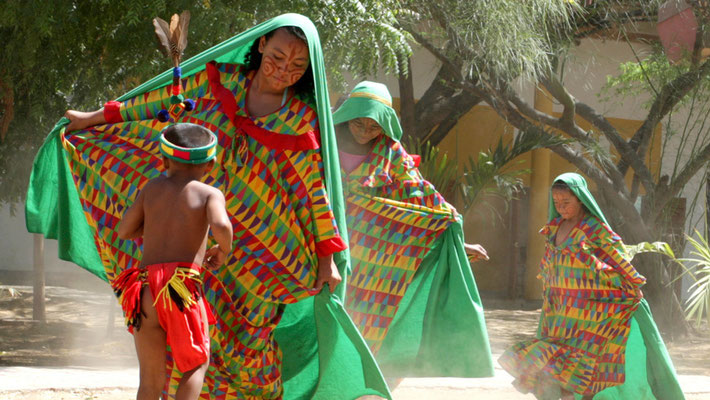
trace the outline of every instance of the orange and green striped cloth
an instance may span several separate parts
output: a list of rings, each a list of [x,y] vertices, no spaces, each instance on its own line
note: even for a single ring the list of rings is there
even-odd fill
[[[342,274],[347,269],[348,253],[336,225],[344,226],[344,213],[321,49],[315,27],[303,16],[288,14],[266,22],[183,63],[183,94],[196,102],[194,110],[179,117],[177,122],[189,122],[205,126],[217,135],[217,165],[203,181],[223,191],[234,232],[233,250],[220,270],[203,273],[205,296],[212,306],[218,323],[211,327],[212,353],[201,399],[333,398],[334,392],[351,399],[369,393],[389,397],[389,391],[370,353],[342,306],[343,288],[334,295],[313,292],[318,256],[336,253],[334,257]],[[156,119],[157,112],[170,106],[170,70],[104,107],[107,124],[80,131],[64,132],[65,119],[56,126],[38,155],[33,169],[26,211],[28,230],[60,239],[60,255],[82,265],[111,283],[122,270],[138,265],[141,254],[141,240],[120,240],[115,230],[122,213],[147,181],[162,172],[158,135],[165,124]],[[307,35],[316,92],[293,95],[280,110],[263,117],[249,117],[245,111],[245,99],[252,74],[239,64],[253,41],[271,30],[288,25],[300,27]],[[165,387],[172,397],[180,375],[169,356],[170,378]]]

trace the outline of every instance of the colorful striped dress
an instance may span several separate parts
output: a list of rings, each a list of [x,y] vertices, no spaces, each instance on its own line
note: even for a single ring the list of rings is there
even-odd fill
[[[552,380],[566,390],[583,395],[595,394],[606,388],[620,385],[625,382],[625,354],[631,319],[639,305],[638,289],[645,283],[645,278],[638,273],[628,260],[621,239],[596,216],[588,215],[579,222],[560,246],[555,246],[555,239],[562,217],[556,217],[539,232],[547,237],[546,250],[538,277],[543,283],[543,307],[538,338],[522,342],[507,350],[498,361],[516,380],[513,384],[524,393],[531,392],[542,397],[545,390],[544,384]]]
[[[283,313],[284,306],[312,296],[317,273],[318,258],[347,248],[339,235],[324,186],[319,141],[318,117],[309,96],[299,94],[289,98],[279,110],[263,117],[252,117],[246,113],[246,96],[254,71],[244,72],[240,65],[211,63],[204,70],[182,80],[184,96],[196,101],[195,111],[184,114],[177,122],[189,122],[205,126],[218,135],[217,165],[203,181],[223,191],[234,232],[233,250],[222,269],[204,273],[205,295],[213,307],[217,322],[212,329],[212,356],[201,399],[270,399],[282,396],[281,357],[273,332]],[[121,215],[147,181],[161,173],[162,167],[158,137],[165,124],[155,119],[158,111],[169,107],[170,91],[168,86],[135,97],[123,102],[109,102],[103,110],[109,124],[64,134],[62,144],[70,156],[70,166],[87,219],[95,234],[95,242],[111,283],[122,270],[138,265],[141,254],[141,240],[119,240],[116,228]],[[173,368],[168,391],[174,393],[180,373]]]
[[[382,135],[364,162],[348,174],[343,171],[346,195],[348,232],[350,241],[352,274],[348,282],[346,308],[375,355],[379,350],[401,300],[422,260],[440,234],[455,221],[451,208],[429,182],[424,179],[400,143]]]
[[[453,209],[427,180],[422,177],[413,158],[403,149],[401,143],[382,135],[364,161],[348,174],[343,171],[352,272],[347,282],[346,309],[364,337],[386,376],[492,376],[492,363],[480,298],[463,247],[461,224],[454,215]]]

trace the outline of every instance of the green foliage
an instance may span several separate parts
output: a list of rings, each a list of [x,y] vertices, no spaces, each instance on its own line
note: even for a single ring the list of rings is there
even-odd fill
[[[440,1],[418,0],[402,1],[402,8],[410,12],[400,14],[400,19],[406,27],[420,32],[423,37],[434,45],[440,45],[443,55],[459,68],[463,78],[476,81],[480,75],[501,79],[511,79],[520,75],[533,78],[551,69],[550,56],[558,51],[560,42],[569,43],[568,36],[572,30],[575,13],[582,10],[576,3],[565,0],[544,0],[530,1],[508,0],[444,0]]]
[[[93,109],[100,107],[103,101],[116,97],[141,81],[168,68],[169,64],[157,50],[150,20],[156,16],[166,17],[183,9],[189,9],[194,16],[186,55],[191,56],[222,37],[227,37],[229,9],[219,2],[206,3],[182,0],[141,2],[127,0],[80,2],[61,0],[51,2],[7,0],[0,9],[0,85],[0,117],[13,117],[5,138],[0,144],[0,202],[17,203],[24,197],[34,155],[49,130],[68,108]],[[219,23],[215,15],[224,16]]]
[[[678,176],[686,161],[701,157],[703,149],[710,143],[710,135],[706,134],[710,121],[710,75],[706,74],[697,76],[698,82],[690,91],[682,93],[678,101],[663,120],[663,135],[660,148],[660,161],[656,165],[655,173],[662,171],[667,175],[668,181],[673,182]],[[660,45],[656,44],[649,53],[635,61],[623,63],[619,66],[619,75],[607,76],[607,82],[598,96],[613,106],[630,99],[646,99],[641,105],[650,111],[652,104],[659,100],[665,100],[662,88],[666,87],[671,89],[689,76],[693,76],[697,66],[693,66],[688,58],[676,64],[671,64]],[[687,215],[694,215],[696,207],[702,206],[703,202],[697,197],[688,201]],[[668,207],[662,218],[662,225],[669,225],[672,208]],[[699,221],[689,224],[691,232]],[[702,182],[708,176],[706,168]],[[671,159],[672,165],[663,165]]]
[[[677,258],[668,244],[664,242],[655,242],[651,243],[645,242],[634,245],[626,245],[625,248],[629,256],[633,258],[636,254],[645,253],[654,253],[666,255],[680,266],[685,271],[673,279],[675,281],[685,276],[690,276],[694,282],[688,290],[690,294],[685,305],[685,314],[687,319],[694,320],[696,326],[700,328],[704,317],[710,316],[710,246],[707,239],[696,230],[697,240],[690,236],[685,237],[695,250],[691,250],[689,258]]]
[[[528,169],[519,168],[519,163],[514,160],[525,153],[535,149],[559,145],[568,141],[556,136],[543,135],[539,131],[523,133],[516,135],[510,143],[504,143],[502,137],[495,147],[479,153],[478,158],[470,157],[462,175],[458,173],[457,160],[441,152],[439,148],[428,141],[421,142],[410,139],[406,144],[406,148],[413,154],[419,154],[421,158],[419,169],[423,177],[430,182],[450,201],[459,193],[463,202],[461,209],[463,214],[475,205],[485,206],[491,211],[496,212],[496,208],[488,202],[482,199],[488,196],[500,198],[507,204],[523,187],[522,176],[531,173]]]
[[[457,167],[458,161],[454,158],[449,158],[447,154],[441,152],[439,147],[431,144],[429,141],[410,141],[405,146],[410,153],[419,155],[421,159],[418,169],[424,178],[428,181],[433,184],[442,195],[450,201],[452,201],[459,183]]]
[[[391,2],[346,0],[298,0],[242,1],[237,3],[225,0],[129,0],[95,1],[56,0],[50,3],[38,0],[5,0],[0,8],[0,103],[0,118],[13,117],[6,137],[0,144],[0,202],[19,203],[24,197],[32,160],[47,133],[67,109],[92,110],[170,67],[170,62],[157,51],[151,20],[157,16],[167,20],[173,13],[189,10],[192,15],[185,58],[192,56],[260,22],[286,12],[301,13],[311,18],[318,28],[322,39],[329,75],[337,82],[343,82],[342,72],[349,69],[358,74],[371,73],[381,67],[392,73],[397,73],[408,64],[403,62],[411,52],[407,39],[408,35],[393,28],[395,16]]]
[[[519,163],[514,161],[519,156],[535,149],[555,146],[569,142],[558,136],[545,134],[539,131],[531,131],[521,132],[515,135],[511,143],[505,143],[501,137],[495,147],[479,153],[478,158],[469,157],[462,180],[461,193],[464,200],[463,209],[468,210],[484,195],[491,195],[498,196],[507,201],[513,198],[518,191],[522,189],[522,176],[531,173],[526,169],[518,169]]]
[[[661,46],[657,44],[652,49],[651,53],[647,54],[645,58],[620,64],[619,69],[619,74],[615,76],[607,75],[607,82],[600,94],[601,100],[621,102],[626,99],[643,96],[648,98],[643,104],[645,108],[649,108],[656,96],[648,96],[649,93],[657,94],[658,90],[690,70],[690,63],[671,64],[665,54]],[[710,89],[710,77],[705,77],[698,86],[700,90],[706,91]],[[690,97],[684,97],[677,107],[687,106]]]
[[[629,258],[633,259],[637,254],[648,253],[655,253],[662,254],[675,259],[675,255],[673,251],[668,243],[664,242],[656,241],[658,242],[642,242],[635,245],[625,245],[625,250]]]
[[[690,294],[685,306],[686,317],[695,321],[696,326],[701,326],[704,317],[710,316],[710,246],[706,237],[704,237],[696,230],[697,240],[689,236],[687,238],[688,242],[696,249],[689,253],[695,257],[683,258],[678,260],[685,271],[683,275],[687,274],[693,278],[694,282],[689,289]]]

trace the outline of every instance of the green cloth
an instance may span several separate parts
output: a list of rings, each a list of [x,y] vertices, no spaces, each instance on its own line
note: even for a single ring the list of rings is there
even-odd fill
[[[387,88],[384,84],[367,81],[363,81],[356,85],[351,92],[348,98],[333,114],[333,120],[335,125],[357,118],[370,118],[378,122],[383,129],[386,135],[396,141],[400,141],[402,134],[402,129],[395,111],[392,107],[392,98]]]
[[[103,265],[96,249],[92,232],[86,220],[61,142],[60,131],[70,120],[63,118],[53,128],[35,157],[26,200],[25,216],[27,230],[32,233],[42,233],[46,238],[58,240],[58,257],[63,260],[73,262],[108,282]]]
[[[383,84],[365,81],[357,85],[343,104],[333,115],[336,125],[360,117],[369,117],[376,121],[387,134],[373,140],[373,146],[363,162],[347,174],[345,185],[352,268],[345,305],[387,377],[428,376],[485,377],[493,375],[493,364],[482,304],[465,250],[461,218],[454,218],[453,209],[428,181],[422,177],[411,157],[397,140],[401,137],[401,129],[395,111],[385,103],[391,103],[391,96]]]
[[[305,301],[288,306],[275,335],[283,352],[284,396],[288,399],[333,399],[336,392],[338,398],[353,399],[366,394],[377,394],[392,397],[368,348],[343,308],[345,281],[332,296],[324,292]],[[87,223],[77,191],[69,171],[67,159],[61,143],[61,129],[68,121],[63,117],[50,133],[35,160],[28,190],[26,208],[26,222],[28,231],[59,239],[59,257],[74,262],[106,280],[104,269],[94,244],[93,233]],[[295,14],[285,14],[258,25],[185,61],[181,66],[185,77],[202,70],[209,61],[241,63],[254,40],[281,26],[298,26],[306,33],[315,85],[315,96],[321,133],[321,153],[324,165],[325,179],[333,210],[339,226],[346,227],[339,164],[329,101],[325,70],[320,41],[315,26],[306,17]],[[119,98],[125,100],[172,83],[172,70],[168,70]],[[335,254],[335,260],[343,278],[348,267],[349,255],[348,250]],[[342,228],[341,235],[347,242],[347,233]]]
[[[606,389],[594,395],[594,400],[652,399],[673,400],[679,400],[685,398],[678,382],[675,370],[662,338],[653,319],[650,308],[646,300],[642,299],[638,309],[634,314],[631,321],[631,329],[627,343],[626,352],[626,382],[622,385]],[[554,179],[553,183],[559,180],[565,182],[578,199],[584,204],[588,211],[600,219],[611,229],[605,217],[588,188],[586,180],[580,175],[576,173],[564,173]],[[554,206],[550,192],[549,216],[551,220],[560,216]],[[576,395],[577,400],[582,396]]]
[[[458,221],[450,226],[436,241],[432,249],[423,260],[407,290],[380,351],[377,355],[378,363],[386,376],[401,377],[405,376],[416,377],[448,376],[453,377],[491,377],[495,372],[483,312],[482,304],[464,247],[462,224]]]

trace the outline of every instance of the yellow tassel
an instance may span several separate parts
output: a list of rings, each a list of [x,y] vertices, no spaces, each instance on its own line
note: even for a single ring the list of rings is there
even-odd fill
[[[154,307],[162,297],[163,303],[163,307],[168,307],[172,312],[172,303],[169,294],[169,287],[172,287],[182,300],[185,307],[189,308],[198,303],[195,301],[192,294],[187,287],[184,282],[187,279],[192,279],[201,286],[202,282],[197,273],[189,269],[185,270],[178,268],[158,293],[153,303]]]

